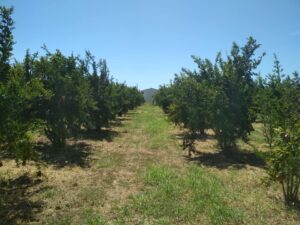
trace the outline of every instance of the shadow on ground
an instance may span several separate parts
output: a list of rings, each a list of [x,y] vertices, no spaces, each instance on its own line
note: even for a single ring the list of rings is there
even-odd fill
[[[262,168],[266,168],[266,163],[264,159],[256,153],[258,151],[255,146],[248,143],[249,147],[254,151],[244,150],[246,149],[240,149],[236,147],[227,152],[222,151],[218,149],[213,150],[215,151],[195,150],[194,155],[196,156],[192,157],[185,156],[187,161],[194,162],[200,165],[204,165],[210,167],[214,167],[220,169],[225,169],[231,167],[239,169],[245,168],[247,165],[250,166]],[[215,136],[212,134],[207,134],[203,135],[197,135],[196,141],[204,142],[211,140],[215,140]],[[183,141],[185,137],[188,133],[184,132],[179,133],[175,135],[176,139]],[[200,147],[196,145],[196,149]],[[260,154],[263,155],[263,153]]]
[[[89,140],[96,141],[102,141],[113,142],[114,138],[120,135],[120,132],[114,130],[110,128],[106,128],[101,130],[82,130],[77,134],[76,139],[71,141],[75,144],[69,144],[65,147],[61,149],[54,148],[49,142],[41,142],[37,143],[36,149],[41,155],[41,160],[48,164],[52,164],[58,167],[71,166],[89,167],[89,157],[91,153],[91,145],[87,143]],[[123,117],[114,121],[111,127],[122,126],[123,121],[128,119]]]
[[[209,134],[201,135],[200,134],[196,137],[195,141],[200,141],[215,140],[215,136],[213,134]],[[178,140],[182,140],[181,141],[185,138],[188,133],[186,132],[179,132],[174,134],[173,133],[173,138]]]
[[[40,160],[45,163],[54,165],[59,168],[67,166],[73,166],[88,167],[89,165],[89,156],[91,152],[91,146],[88,144],[84,142],[77,142],[73,144],[65,146],[65,147],[60,149],[54,148],[51,144],[47,143],[39,142],[41,143],[38,143],[36,148],[37,150],[40,154]]]
[[[118,132],[110,129],[103,129],[99,131],[97,130],[82,130],[79,134],[77,138],[77,139],[82,140],[90,140],[101,141],[106,140],[104,141],[112,142],[114,138],[118,136],[119,134]]]
[[[203,165],[211,167],[215,167],[219,169],[225,169],[229,167],[233,167],[239,169],[245,168],[247,165],[261,168],[265,168],[266,167],[266,163],[263,159],[256,155],[256,153],[252,152],[235,149],[230,152],[225,154],[225,153],[221,151],[211,152],[201,152],[197,151],[197,155],[193,158],[187,157],[185,158],[189,161],[192,161],[197,163]]]
[[[17,178],[6,180],[0,180],[0,225],[11,225],[20,224],[21,221],[25,224],[36,220],[36,215],[42,211],[43,205],[43,201],[34,201],[29,198],[39,192],[43,190],[43,188],[40,188],[39,185],[42,181],[41,179],[34,179],[28,176],[28,174],[25,174]]]
[[[120,127],[124,126],[124,122],[128,121],[130,119],[127,117],[122,116],[124,117],[120,117],[110,122],[110,124],[108,128],[104,128],[100,130],[93,129],[89,130],[88,129],[84,129],[80,131],[77,137],[77,139],[84,140],[90,140],[101,141],[106,140],[104,141],[112,142],[114,138],[120,135],[121,134],[117,131],[113,130],[114,127]]]
[[[110,123],[111,126],[114,127],[120,127],[124,126],[124,122],[131,120],[127,117],[129,116],[123,116],[121,117],[120,117]]]

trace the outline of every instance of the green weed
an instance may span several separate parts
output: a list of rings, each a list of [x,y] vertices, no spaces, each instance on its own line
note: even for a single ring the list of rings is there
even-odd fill
[[[150,224],[197,224],[201,223],[224,224],[232,223],[237,224],[241,223],[244,215],[238,210],[229,206],[226,202],[228,197],[228,193],[220,181],[213,175],[196,166],[188,166],[186,173],[180,173],[174,169],[162,166],[155,166],[148,170],[144,178],[145,186],[143,193],[133,196],[131,200],[131,204],[127,206],[127,214],[132,215],[136,214],[145,219],[150,219]]]

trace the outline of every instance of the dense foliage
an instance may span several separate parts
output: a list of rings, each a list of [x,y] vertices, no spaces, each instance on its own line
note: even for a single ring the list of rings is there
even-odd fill
[[[271,178],[280,182],[282,186],[284,197],[287,204],[294,204],[298,199],[298,194],[300,183],[300,80],[297,72],[292,75],[294,76],[285,76],[277,58],[275,55],[275,60],[273,73],[268,76],[266,80],[260,79],[259,82],[257,94],[258,116],[263,124],[263,128],[265,138],[271,150],[271,154],[269,158],[269,173]]]
[[[40,56],[38,53],[32,54],[27,50],[23,62],[10,63],[14,43],[12,31],[14,23],[11,16],[13,8],[0,7],[0,13],[0,122],[0,149],[3,155],[9,155],[18,160],[20,159],[25,163],[27,159],[34,158],[32,134],[37,128],[44,129],[45,134],[55,147],[64,147],[67,137],[75,137],[81,129],[95,129],[100,132],[100,128],[108,126],[110,121],[143,103],[143,94],[135,87],[129,87],[125,84],[116,83],[110,76],[105,59],[96,64],[93,56],[88,51],[84,59],[78,56],[65,56],[58,50],[52,53],[44,46],[45,54]]]
[[[255,54],[260,45],[251,36],[242,48],[234,43],[229,56],[223,58],[218,53],[214,63],[207,59],[193,58],[198,67],[198,71],[182,70],[169,85],[161,86],[155,97],[155,103],[160,106],[172,122],[186,130],[183,140],[183,148],[189,150],[189,156],[195,149],[194,142],[200,135],[204,135],[207,129],[213,130],[220,147],[225,154],[234,154],[235,143],[239,139],[247,141],[249,133],[253,130],[252,123],[261,121],[266,142],[272,151],[268,159],[269,165],[269,173],[272,179],[279,181],[282,185],[286,203],[297,202],[300,182],[300,141],[299,137],[300,133],[299,123],[300,119],[300,80],[297,71],[291,76],[285,76],[276,55],[273,72],[264,79],[256,74],[255,71],[265,54],[258,57]]]
[[[12,30],[14,29],[11,15],[14,9],[10,8],[0,7],[0,13],[1,17],[0,24],[0,122],[0,150],[3,154],[7,154],[17,159],[17,160],[22,159],[24,164],[27,159],[34,157],[33,151],[33,147],[31,143],[31,135],[30,131],[37,125],[37,118],[33,116],[32,109],[33,109],[32,100],[39,96],[47,97],[47,91],[43,88],[42,84],[39,80],[34,78],[30,79],[26,76],[26,63],[15,63],[11,66],[10,62],[11,52],[13,48],[13,39]]]
[[[253,79],[254,71],[261,62],[262,56],[255,58],[255,52],[260,46],[251,36],[243,48],[234,43],[232,47],[231,54],[224,60],[219,53],[214,64],[208,59],[203,60],[194,56],[193,58],[199,69],[198,71],[191,71],[183,69],[180,75],[176,75],[174,80],[169,87],[165,86],[161,87],[155,98],[156,103],[162,107],[168,113],[171,120],[177,124],[186,128],[193,134],[188,137],[197,137],[197,135],[204,135],[206,129],[210,128],[214,130],[217,139],[221,148],[227,152],[233,148],[236,140],[240,138],[246,140],[249,133],[253,130],[252,125],[255,118],[251,110],[253,99],[253,95],[255,87],[255,83]]]

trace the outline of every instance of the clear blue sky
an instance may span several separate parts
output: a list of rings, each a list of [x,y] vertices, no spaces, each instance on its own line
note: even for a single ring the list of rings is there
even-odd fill
[[[28,47],[32,52],[41,51],[40,47],[45,43],[51,51],[59,49],[66,54],[72,53],[83,55],[88,48],[97,58],[106,58],[112,75],[119,81],[125,81],[130,85],[137,85],[142,89],[152,87],[157,88],[160,84],[167,83],[183,66],[194,70],[195,66],[190,56],[195,55],[205,58],[214,59],[216,52],[221,51],[224,55],[229,52],[233,40],[242,45],[248,36],[253,35],[262,45],[261,50],[268,53],[259,69],[264,75],[272,70],[273,53],[277,54],[287,74],[295,70],[300,71],[300,0],[294,0],[180,0],[55,0],[0,0],[0,4],[15,7],[14,19],[16,28],[14,32],[16,43],[14,50],[14,57],[19,60],[24,56],[25,51]]]

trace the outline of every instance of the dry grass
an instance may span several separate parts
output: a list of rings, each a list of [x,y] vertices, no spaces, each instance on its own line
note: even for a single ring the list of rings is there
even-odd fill
[[[170,124],[159,108],[149,105],[145,105],[121,118],[109,129],[105,130],[101,133],[83,133],[78,140],[69,140],[67,149],[59,151],[50,148],[44,140],[38,147],[41,154],[40,164],[42,175],[37,174],[39,169],[32,162],[24,167],[17,167],[13,161],[8,159],[3,161],[4,166],[0,167],[1,194],[0,224],[51,224],[55,225],[80,224],[94,225],[107,224],[258,224],[300,224],[299,211],[286,208],[283,204],[280,187],[274,183],[267,187],[264,183],[266,174],[264,161],[258,158],[254,152],[267,149],[262,138],[259,124],[255,124],[256,131],[252,134],[249,144],[239,143],[239,151],[232,157],[224,156],[219,150],[212,133],[205,139],[197,141],[197,154],[190,158],[180,149],[181,137],[181,131]]]

